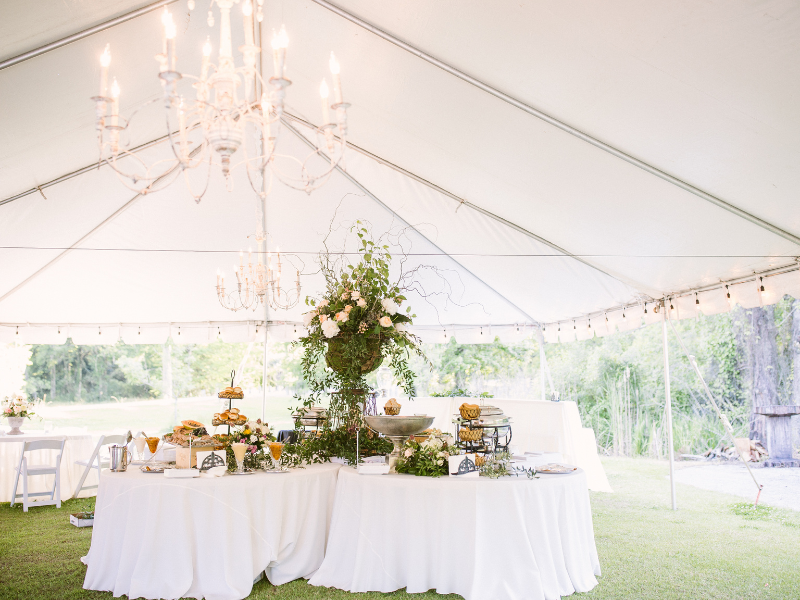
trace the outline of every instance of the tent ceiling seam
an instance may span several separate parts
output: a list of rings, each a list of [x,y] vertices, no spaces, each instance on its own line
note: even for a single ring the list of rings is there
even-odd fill
[[[53,42],[0,62],[0,70],[2,70],[57,49],[133,19],[173,3],[178,0],[159,0],[159,1],[127,13]]]
[[[624,152],[567,124],[499,90],[428,54],[395,36],[325,0],[311,0],[320,6],[410,53],[419,58],[525,112],[608,153],[672,184],[696,196],[795,244],[800,246],[800,236],[795,235],[744,210]]]
[[[478,276],[449,254],[407,221],[400,215],[377,197],[354,177],[338,165],[334,169],[356,186],[372,200],[394,216],[448,258],[470,275],[484,285],[501,299],[533,323],[538,325],[538,321]],[[298,131],[290,124],[286,118],[281,119],[282,124],[305,144],[314,149],[317,148],[303,134]],[[320,157],[327,161],[331,161],[323,152],[320,152]]]
[[[376,161],[402,174],[459,203],[456,211],[462,206],[466,206],[503,225],[547,246],[552,249],[589,267],[619,282],[633,287],[637,292],[651,294],[641,291],[648,286],[637,282],[627,281],[618,276],[609,273],[598,266],[574,254],[517,224],[491,212],[477,205],[470,201],[460,197],[436,184],[417,175],[349,141],[347,146],[352,148],[363,155]],[[287,117],[310,128],[317,128],[313,124],[285,112]]]

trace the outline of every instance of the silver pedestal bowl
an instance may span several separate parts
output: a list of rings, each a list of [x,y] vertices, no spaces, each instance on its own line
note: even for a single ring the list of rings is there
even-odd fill
[[[389,458],[390,473],[396,473],[396,464],[400,454],[401,448],[410,435],[419,433],[429,428],[434,421],[434,417],[426,416],[391,416],[382,415],[378,416],[364,416],[366,424],[373,430],[383,434],[394,444],[394,448]]]

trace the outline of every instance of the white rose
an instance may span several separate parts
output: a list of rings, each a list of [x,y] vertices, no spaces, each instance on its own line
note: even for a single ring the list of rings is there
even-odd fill
[[[340,330],[336,322],[332,320],[326,320],[322,325],[323,334],[328,338],[332,338],[338,334]]]
[[[257,435],[254,434],[250,436],[250,440],[251,444],[255,444],[258,440],[258,439]]]
[[[343,323],[347,321],[349,317],[348,312],[344,311],[343,311],[336,314],[336,320]]]
[[[393,315],[397,313],[399,309],[398,305],[397,305],[393,299],[389,298],[386,298],[380,301],[385,311],[391,315]]]
[[[442,466],[443,464],[443,460],[441,459],[437,461],[437,465]]]
[[[312,321],[316,318],[317,314],[315,310],[311,312],[305,313],[303,316],[303,322],[305,327],[308,327]]]
[[[322,299],[318,304],[319,307],[323,307],[328,305],[329,303],[330,302],[326,299]]]
[[[395,329],[399,332],[406,332],[407,330],[407,326],[403,323],[398,323],[395,325]]]
[[[363,298],[359,298],[357,302],[357,305],[362,308],[366,307],[366,302]]]
[[[354,300],[358,300],[360,297],[360,292],[356,291],[353,291],[351,294],[351,298]]]
[[[319,320],[321,324],[326,322],[328,319],[327,315],[321,314],[323,315],[319,315]]]
[[[414,452],[413,448],[409,448],[405,450],[404,455],[407,458],[411,457],[414,453]]]
[[[379,319],[379,324],[384,327],[390,327],[392,326],[392,322],[390,317],[388,316],[384,316]]]

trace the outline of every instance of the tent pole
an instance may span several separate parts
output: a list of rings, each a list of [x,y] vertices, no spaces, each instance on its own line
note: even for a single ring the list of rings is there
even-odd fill
[[[669,366],[669,352],[667,331],[666,314],[667,310],[664,303],[661,307],[662,315],[662,331],[663,345],[664,367],[664,380],[666,405],[667,432],[671,499],[672,509],[677,511],[676,493],[674,475],[674,458],[673,441],[672,418]]]
[[[545,379],[546,375],[546,367],[545,350],[543,333],[540,327],[538,330],[538,339],[540,351],[540,369],[541,391],[541,400],[546,402],[546,383]]]

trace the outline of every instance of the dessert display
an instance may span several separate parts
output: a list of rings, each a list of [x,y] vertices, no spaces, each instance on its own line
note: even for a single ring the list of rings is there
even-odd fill
[[[221,449],[223,445],[220,440],[209,435],[203,424],[196,421],[188,420],[173,428],[173,433],[164,436],[164,440],[176,446],[185,448],[194,447],[202,447],[214,449]]]
[[[237,387],[228,386],[224,390],[219,392],[218,395],[219,398],[234,399],[243,399],[244,396],[242,388],[237,386]]]
[[[212,421],[212,426],[226,425],[233,426],[238,426],[246,424],[248,420],[247,415],[240,414],[240,410],[237,408],[231,408],[221,413],[214,413]]]
[[[384,411],[386,415],[394,416],[399,414],[401,406],[395,398],[391,398],[384,406]]]
[[[459,411],[463,419],[470,420],[477,419],[481,414],[481,408],[479,405],[464,403],[459,407]]]

